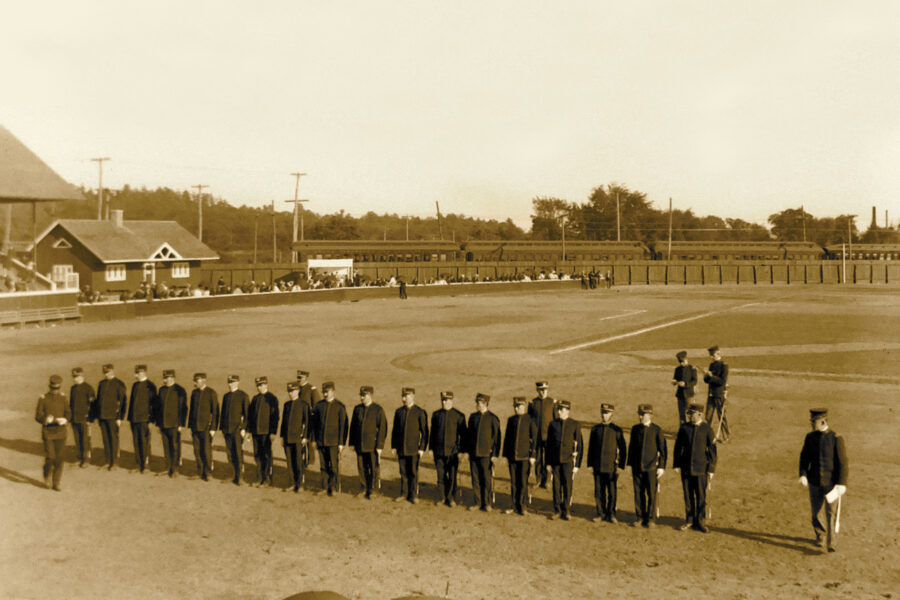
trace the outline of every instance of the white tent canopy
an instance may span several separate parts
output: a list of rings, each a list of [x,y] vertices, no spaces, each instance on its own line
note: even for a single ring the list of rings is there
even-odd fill
[[[307,262],[307,277],[310,278],[314,275],[330,274],[340,280],[345,280],[353,278],[353,259],[309,259]]]

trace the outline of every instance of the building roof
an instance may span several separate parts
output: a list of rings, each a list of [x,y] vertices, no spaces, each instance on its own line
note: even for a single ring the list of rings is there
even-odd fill
[[[122,262],[144,262],[180,260],[218,260],[218,255],[175,221],[160,221],[124,220],[121,227],[113,221],[62,219],[55,222],[39,236],[38,243],[56,227],[62,227],[101,261],[105,263]]]
[[[78,200],[83,198],[82,193],[75,187],[64,180],[2,125],[0,125],[0,203],[53,201],[66,200]]]

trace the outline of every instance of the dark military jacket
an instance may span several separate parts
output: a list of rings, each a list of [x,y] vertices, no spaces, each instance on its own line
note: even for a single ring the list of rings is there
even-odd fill
[[[565,420],[558,418],[549,423],[546,445],[546,461],[548,465],[556,465],[574,462],[576,467],[580,467],[583,459],[584,449],[583,439],[579,422],[570,418]]]
[[[454,408],[447,410],[442,408],[432,414],[429,446],[436,457],[446,457],[456,455],[462,450],[466,434],[466,419],[463,413]]]
[[[689,364],[685,366],[679,364],[675,369],[673,379],[685,383],[685,387],[676,387],[676,396],[687,399],[694,397],[694,388],[697,383],[697,372],[694,366]]]
[[[308,404],[302,400],[289,400],[284,403],[281,422],[280,435],[284,442],[292,444],[300,443],[302,439],[307,438],[310,415],[310,409]]]
[[[62,417],[71,421],[71,413],[69,404],[64,396],[57,391],[51,390],[40,397],[37,404],[35,414],[35,420],[41,424],[42,428],[42,438],[49,440],[66,439],[67,431],[65,426],[57,424],[55,421],[48,425],[46,422],[47,416],[52,416],[56,419]]]
[[[96,397],[94,390],[88,383],[84,382],[80,384],[75,384],[71,386],[69,403],[73,423],[84,423],[94,421],[94,405]]]
[[[300,392],[299,399],[305,401],[311,409],[320,401],[322,400],[322,396],[317,388],[309,383],[307,383],[300,388]]]
[[[843,438],[830,429],[824,432],[814,431],[806,436],[800,456],[799,471],[800,476],[806,476],[810,485],[829,487],[836,485],[846,485],[849,467]]]
[[[502,454],[509,462],[527,460],[535,456],[538,433],[538,426],[528,414],[523,415],[513,415],[508,418],[503,443]]]
[[[725,394],[728,374],[728,365],[721,361],[713,361],[708,368],[709,374],[704,375],[704,382],[709,383],[709,389],[708,393],[709,397],[723,398]]]
[[[335,398],[331,403],[323,399],[316,404],[313,410],[312,421],[314,428],[314,439],[318,447],[327,447],[342,446],[346,444],[348,433],[348,420],[345,405]]]
[[[589,437],[589,444],[587,462],[587,466],[592,468],[595,473],[615,473],[617,468],[625,468],[627,453],[626,443],[623,431],[619,426],[613,423],[606,424],[598,423],[592,427]]]
[[[661,428],[653,422],[648,426],[638,423],[632,427],[629,441],[627,465],[636,471],[654,471],[658,468],[665,468],[667,457],[667,447]]]
[[[155,411],[157,388],[149,379],[142,381],[137,381],[132,384],[127,419],[133,423],[142,423],[152,421]]]
[[[233,392],[231,391],[225,393],[223,397],[219,428],[223,433],[234,434],[241,429],[245,429],[248,416],[249,396],[242,390],[239,389]]]
[[[393,423],[391,447],[397,452],[398,456],[410,456],[416,454],[420,451],[424,451],[427,447],[429,435],[427,414],[425,410],[415,405],[409,408],[405,405],[400,407],[395,411]]]
[[[251,401],[249,406],[247,424],[247,431],[253,435],[273,435],[278,433],[279,414],[278,401],[275,395],[270,392],[264,394],[260,393],[255,395]]]
[[[155,420],[156,424],[162,429],[166,429],[185,426],[188,412],[186,391],[183,387],[176,383],[171,386],[161,386],[157,392],[157,396]]]
[[[528,408],[528,413],[535,422],[538,428],[539,437],[539,441],[544,442],[547,438],[547,433],[550,422],[558,417],[558,409],[553,398],[548,395],[547,399],[543,399],[539,396],[533,398]]]
[[[219,418],[219,405],[216,392],[212,388],[206,387],[203,389],[193,388],[190,399],[190,408],[188,422],[190,429],[195,432],[202,432],[216,429]]]
[[[468,440],[466,446],[466,451],[469,455],[470,459],[487,457],[500,455],[501,443],[501,428],[499,418],[489,410],[484,413],[477,411],[470,415],[466,429]]]
[[[385,412],[381,406],[374,402],[367,407],[362,403],[355,405],[349,428],[349,445],[354,447],[357,453],[363,453],[372,452],[379,449],[383,449],[386,438],[388,426]]]
[[[714,433],[706,422],[702,422],[696,426],[691,423],[682,424],[679,429],[673,451],[673,467],[681,469],[681,474],[695,476],[714,472],[717,458]]]
[[[126,388],[124,383],[119,379],[115,377],[111,379],[105,378],[98,383],[97,390],[97,397],[95,407],[95,416],[99,419],[110,420],[121,419],[125,417],[126,403]]]

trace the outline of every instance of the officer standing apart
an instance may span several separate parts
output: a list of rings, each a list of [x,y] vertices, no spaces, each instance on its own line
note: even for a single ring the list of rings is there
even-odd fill
[[[524,506],[527,501],[527,483],[529,478],[531,466],[535,463],[535,457],[538,434],[537,425],[531,417],[526,414],[527,404],[525,397],[513,397],[513,404],[515,414],[509,417],[504,435],[502,455],[507,459],[510,475],[510,494],[513,506],[505,511],[508,514],[524,515]]]
[[[219,404],[216,392],[207,386],[207,373],[199,372],[194,374],[193,379],[194,388],[191,392],[188,425],[192,432],[192,440],[195,459],[198,473],[203,481],[208,481],[209,473],[213,471],[212,448],[211,442],[219,420]]]
[[[318,389],[309,382],[309,371],[303,370],[297,370],[297,380],[300,385],[300,399],[307,404],[311,414],[313,409],[322,398],[321,394]],[[315,463],[315,453],[311,447],[314,443],[313,436],[310,435],[306,445],[303,450],[304,473],[307,467]]]
[[[688,361],[686,351],[681,351],[676,354],[676,358],[679,364],[675,369],[672,382],[676,389],[676,395],[679,418],[679,424],[687,423],[687,407],[694,395],[694,389],[697,383],[697,371]]]
[[[97,396],[95,412],[101,432],[107,469],[111,471],[117,463],[119,454],[119,429],[126,410],[126,388],[124,383],[115,376],[113,364],[104,364],[102,368],[105,378],[99,382],[97,388]]]
[[[72,417],[71,422],[75,441],[77,458],[79,462],[79,467],[83,468],[91,459],[91,445],[90,424],[94,419],[94,415],[96,394],[91,386],[85,382],[84,373],[82,367],[76,367],[71,371],[74,382],[70,389],[69,406]]]
[[[229,462],[233,469],[233,478],[232,482],[236,485],[240,486],[240,476],[243,470],[243,444],[246,433],[249,405],[249,398],[245,391],[239,389],[241,378],[237,375],[229,375],[226,380],[230,390],[224,394],[222,404],[219,425],[224,437]]]
[[[627,449],[623,431],[620,427],[612,422],[614,408],[613,404],[601,403],[601,422],[593,426],[590,433],[587,466],[592,468],[594,477],[594,491],[597,514],[593,521],[601,520],[612,523],[618,523],[616,516],[618,469],[625,469]]]
[[[293,489],[295,493],[299,492],[303,481],[304,463],[302,459],[302,451],[306,447],[310,414],[308,405],[299,399],[300,385],[298,381],[292,381],[287,384],[289,399],[285,403],[283,409],[280,434]]]
[[[826,409],[814,409],[809,411],[813,431],[807,434],[801,451],[799,465],[800,484],[808,488],[811,508],[812,524],[816,538],[815,545],[830,552],[835,552],[835,539],[840,510],[840,498],[846,491],[847,480],[849,467],[843,438],[829,428]],[[825,522],[824,526],[819,517],[824,507]]]
[[[261,486],[268,482],[270,486],[274,485],[273,480],[272,435],[277,434],[279,415],[277,398],[268,391],[268,380],[266,376],[260,376],[255,379],[256,387],[258,392],[251,401],[248,414],[248,430],[252,437],[254,456],[258,469],[257,485]]]
[[[528,408],[528,413],[537,425],[539,435],[536,452],[536,459],[535,474],[541,488],[547,488],[547,465],[545,454],[547,432],[550,422],[558,417],[555,399],[549,396],[549,385],[547,381],[538,381],[536,384],[537,396],[533,398]]]
[[[403,405],[395,411],[392,430],[392,452],[398,457],[398,464],[401,480],[401,494],[394,500],[398,502],[403,500],[405,490],[405,499],[414,504],[418,503],[418,472],[420,460],[428,445],[428,421],[426,411],[415,405],[415,389],[411,387],[403,387],[401,391]]]
[[[722,361],[720,347],[716,345],[709,348],[708,351],[713,360],[708,369],[704,370],[704,382],[708,383],[708,394],[705,419],[709,425],[713,427],[713,417],[717,415],[718,419],[715,429],[715,441],[723,443],[728,441],[730,433],[725,412],[725,405],[727,394],[728,365]]]
[[[651,528],[655,526],[654,520],[657,511],[658,491],[658,479],[663,476],[667,457],[667,447],[661,428],[652,422],[653,407],[649,404],[641,404],[638,408],[640,422],[631,428],[628,450],[628,464],[632,470],[636,515],[638,519],[631,525],[636,526],[640,523],[644,527]]]
[[[349,445],[353,447],[357,456],[357,466],[360,485],[360,492],[356,495],[370,500],[373,491],[378,485],[380,459],[387,433],[387,423],[386,416],[382,407],[373,401],[374,390],[373,386],[361,386],[360,391],[360,402],[354,408],[349,428]]]
[[[559,416],[551,422],[548,428],[547,443],[547,462],[551,468],[553,479],[553,490],[554,512],[549,518],[554,519],[558,513],[563,520],[568,520],[570,515],[574,477],[581,465],[583,457],[583,440],[579,422],[569,418],[571,403],[567,400],[561,400],[557,403]]]
[[[187,421],[188,408],[186,390],[175,382],[175,370],[166,368],[163,372],[164,385],[160,387],[157,393],[158,399],[156,406],[155,420],[161,434],[168,475],[171,479],[177,475],[181,460],[181,432]]]
[[[335,386],[333,382],[327,381],[320,386],[325,397],[315,405],[312,419],[316,444],[318,448],[322,481],[322,489],[327,489],[327,495],[332,496],[336,487],[340,491],[340,455],[347,441],[348,433],[348,421],[345,406],[335,396]]]
[[[709,483],[714,475],[717,457],[714,435],[707,423],[703,422],[703,406],[699,404],[691,404],[689,408],[690,422],[680,425],[673,452],[673,467],[680,472],[684,496],[686,517],[685,523],[679,528],[684,531],[691,527],[706,534],[709,530],[705,525],[707,493]]]
[[[457,481],[459,462],[459,453],[462,449],[466,438],[466,420],[464,414],[453,407],[454,395],[452,391],[445,391],[440,394],[442,408],[432,414],[429,447],[433,455],[437,478],[437,485],[442,497],[435,504],[443,503],[451,507],[455,506],[458,492]]]
[[[63,457],[66,439],[66,424],[71,418],[70,406],[66,399],[60,392],[63,378],[58,375],[52,375],[49,380],[49,390],[38,399],[35,414],[35,420],[42,425],[42,438],[45,456],[43,471],[45,486],[59,492],[63,466]]]
[[[477,410],[470,415],[466,430],[468,438],[467,449],[469,456],[471,477],[475,503],[468,510],[474,510],[478,508],[485,512],[490,512],[492,508],[493,486],[493,470],[494,462],[500,453],[501,445],[501,431],[499,418],[493,413],[488,410],[490,395],[478,393],[475,399]]]

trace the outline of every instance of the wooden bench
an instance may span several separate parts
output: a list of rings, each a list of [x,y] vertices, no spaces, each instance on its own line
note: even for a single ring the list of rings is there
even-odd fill
[[[30,309],[10,310],[0,312],[0,325],[14,325],[19,326],[29,323],[36,323],[43,324],[47,322],[61,322],[69,320],[79,321],[81,318],[81,314],[77,306],[71,306],[67,307],[37,308]]]

